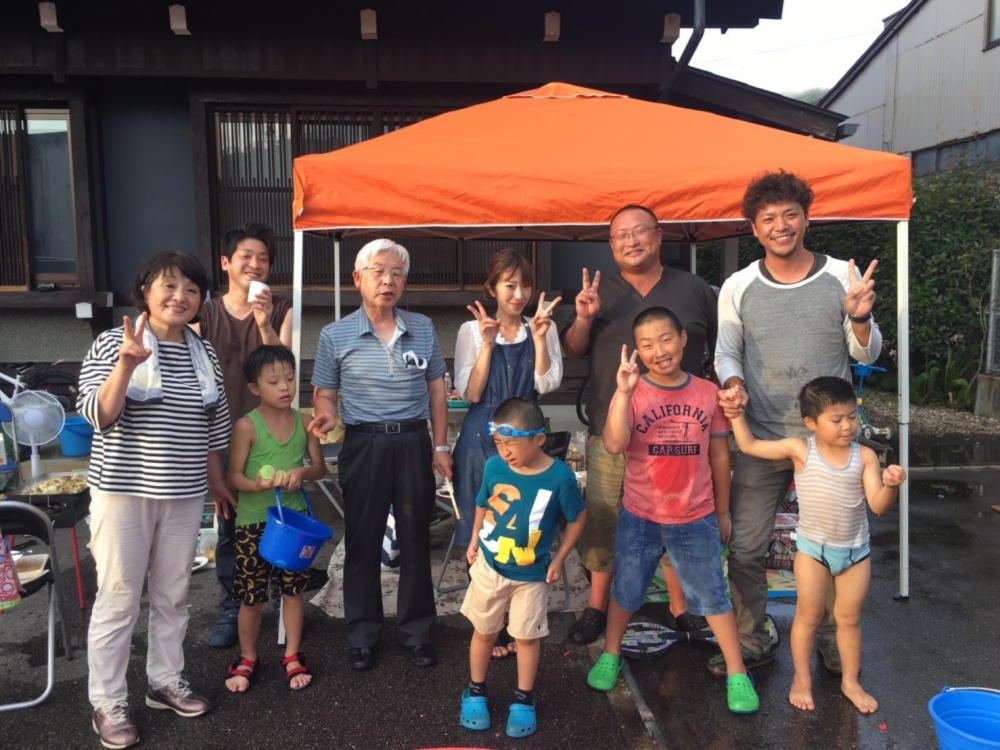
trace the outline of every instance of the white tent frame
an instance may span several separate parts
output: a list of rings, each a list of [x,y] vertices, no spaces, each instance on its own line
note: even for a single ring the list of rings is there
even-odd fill
[[[909,221],[897,221],[897,261],[896,266],[897,288],[898,372],[906,374],[910,372],[909,341]],[[295,230],[293,248],[293,317],[292,346],[296,361],[297,371],[300,371],[301,359],[302,303],[304,230]],[[909,599],[909,483],[904,481],[899,490],[900,519],[899,524],[899,599]],[[910,386],[908,377],[897,377],[899,440],[900,451],[899,465],[909,473],[909,458]],[[334,258],[335,297],[334,308],[334,320],[341,319],[340,265],[341,261],[339,234],[335,237]],[[543,234],[547,240],[559,229],[540,227],[524,227],[524,238],[529,239]],[[378,227],[388,234],[392,234],[392,227]],[[474,229],[488,232],[488,228],[478,227]],[[337,227],[330,230],[343,231],[345,227]],[[692,264],[693,268],[694,245],[692,244]],[[539,235],[531,235],[531,231],[537,231]]]

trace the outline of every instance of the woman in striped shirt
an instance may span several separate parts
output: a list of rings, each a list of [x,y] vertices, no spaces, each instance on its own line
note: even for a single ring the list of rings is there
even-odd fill
[[[93,726],[105,747],[126,747],[139,742],[138,730],[127,712],[126,670],[145,577],[149,577],[149,622],[146,705],[158,709],[169,709],[183,717],[199,716],[211,707],[207,700],[193,692],[182,676],[184,661],[182,644],[188,621],[187,598],[192,562],[211,471],[223,472],[219,452],[228,445],[230,422],[219,362],[213,347],[189,329],[208,288],[208,278],[200,262],[192,255],[167,251],[155,255],[142,265],[132,285],[133,302],[140,314],[135,323],[126,316],[121,327],[104,332],[94,342],[81,368],[78,410],[96,429],[88,479],[91,490],[91,551],[97,567],[98,590],[88,633],[89,697],[94,708]]]

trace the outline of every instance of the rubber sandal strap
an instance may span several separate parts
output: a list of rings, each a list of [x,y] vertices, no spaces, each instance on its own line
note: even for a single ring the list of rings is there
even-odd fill
[[[227,667],[227,674],[230,676],[238,676],[246,678],[248,680],[252,679],[256,669],[258,662],[247,659],[241,656],[239,659]]]
[[[303,653],[299,652],[285,657],[281,660],[281,664],[285,669],[285,677],[286,681],[290,681],[295,676],[301,674],[306,674],[311,676],[312,674],[304,657]],[[287,665],[297,661],[301,665],[288,670]]]

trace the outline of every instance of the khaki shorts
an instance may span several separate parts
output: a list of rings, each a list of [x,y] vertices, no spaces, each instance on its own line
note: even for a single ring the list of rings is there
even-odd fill
[[[588,570],[599,573],[613,573],[615,532],[623,490],[626,460],[624,454],[614,455],[607,453],[601,436],[588,435],[586,446],[587,479],[585,500],[587,513],[584,530],[580,542],[580,550],[583,563]],[[660,562],[665,566],[671,567],[669,555],[664,554]]]
[[[484,561],[481,553],[469,570],[471,581],[460,611],[470,620],[477,632],[484,634],[494,634],[504,628],[504,616],[509,603],[510,613],[507,628],[509,635],[520,640],[533,640],[549,635],[547,616],[547,602],[550,586],[544,581],[535,582],[513,581],[499,574]]]

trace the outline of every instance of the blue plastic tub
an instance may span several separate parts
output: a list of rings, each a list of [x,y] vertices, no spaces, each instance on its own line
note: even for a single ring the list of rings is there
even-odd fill
[[[312,509],[304,490],[300,490],[305,500],[310,516],[295,510],[282,508],[280,498],[280,488],[275,488],[276,505],[267,509],[268,519],[259,546],[259,550],[262,557],[276,567],[291,571],[303,571],[308,568],[319,552],[324,542],[332,537],[332,531],[324,524],[312,517]]]
[[[928,708],[934,723],[941,750],[984,750],[1000,748],[1000,691],[981,688],[954,688],[946,687],[929,701]]]
[[[63,429],[59,434],[59,438],[62,454],[68,457],[73,457],[89,455],[91,451],[94,427],[81,416],[66,417]]]

